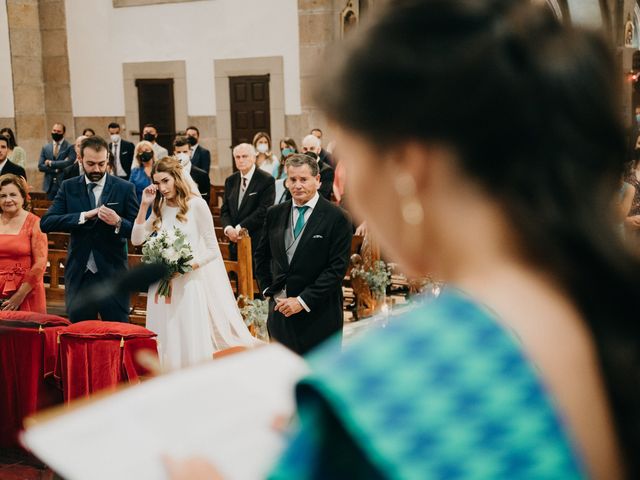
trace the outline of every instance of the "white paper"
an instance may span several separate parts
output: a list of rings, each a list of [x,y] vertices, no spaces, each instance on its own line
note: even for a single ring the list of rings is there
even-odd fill
[[[160,456],[167,454],[179,459],[196,455],[209,458],[226,479],[257,479],[265,477],[283,450],[286,438],[272,427],[277,416],[294,414],[294,385],[308,370],[303,360],[280,345],[271,345],[220,359],[195,367],[151,380],[29,428],[22,436],[23,443],[48,465],[67,480],[160,479],[167,478]]]

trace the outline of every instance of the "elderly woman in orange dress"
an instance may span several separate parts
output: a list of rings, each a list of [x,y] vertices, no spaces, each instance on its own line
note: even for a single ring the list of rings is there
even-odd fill
[[[28,198],[26,181],[21,177],[12,174],[0,175],[0,310],[19,310],[46,313],[46,303],[43,276],[47,261],[48,249],[47,237],[40,229],[40,218],[28,211]]]

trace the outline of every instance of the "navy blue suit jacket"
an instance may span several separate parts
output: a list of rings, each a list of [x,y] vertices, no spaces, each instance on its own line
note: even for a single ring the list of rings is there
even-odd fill
[[[100,198],[100,203],[110,207],[123,219],[119,232],[115,234],[115,228],[94,217],[83,224],[79,224],[80,213],[91,210],[91,207],[84,175],[66,180],[62,184],[50,208],[41,220],[41,229],[45,232],[67,232],[71,233],[64,276],[66,293],[65,298],[68,309],[74,297],[81,288],[82,279],[91,250],[99,272],[105,278],[114,278],[120,272],[127,269],[127,239],[130,238],[133,225],[139,207],[133,184],[114,176],[107,174],[105,185]],[[128,306],[129,298],[126,294],[117,300]]]
[[[210,151],[200,145],[198,145],[191,159],[191,163],[202,170],[208,175],[210,170],[211,157],[210,156]]]
[[[38,166],[39,171],[44,172],[43,191],[48,192],[53,188],[59,188],[59,184],[63,182],[64,169],[71,165],[75,162],[76,156],[74,145],[70,143],[65,139],[61,144],[58,154],[55,158],[53,152],[53,144],[51,141],[42,147],[39,159]],[[52,160],[51,166],[47,166],[45,163],[46,160]]]

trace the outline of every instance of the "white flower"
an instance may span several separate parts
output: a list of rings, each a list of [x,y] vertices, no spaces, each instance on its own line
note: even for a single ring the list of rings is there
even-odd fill
[[[167,244],[172,245],[176,242],[177,238],[176,232],[174,227],[174,230],[165,231]]]
[[[181,258],[180,254],[181,253],[177,251],[172,247],[168,247],[170,248],[165,249],[163,253],[163,257],[169,262],[172,263],[176,262]]]

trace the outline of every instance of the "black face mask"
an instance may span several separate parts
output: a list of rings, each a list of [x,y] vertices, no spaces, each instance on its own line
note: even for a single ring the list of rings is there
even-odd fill
[[[150,161],[153,157],[153,152],[143,152],[139,154],[139,158],[142,162],[146,162]]]
[[[57,142],[63,139],[63,134],[59,133],[52,133],[51,136],[53,140]]]
[[[152,143],[156,140],[156,136],[151,133],[147,133],[143,135],[143,139],[146,141],[152,142]]]
[[[187,141],[190,146],[195,146],[198,142],[198,141],[195,137],[191,136],[187,136]]]

